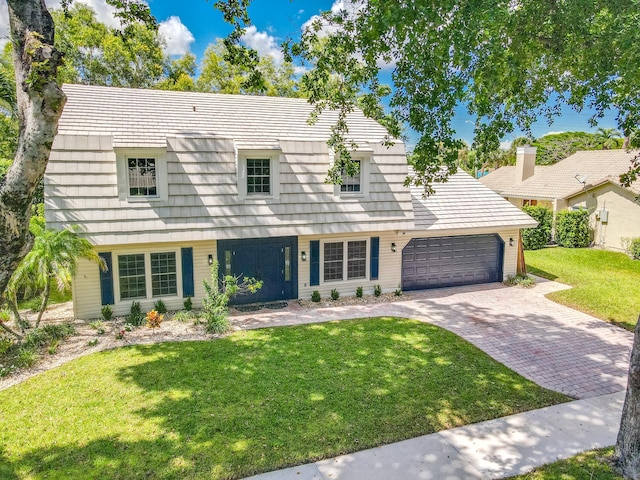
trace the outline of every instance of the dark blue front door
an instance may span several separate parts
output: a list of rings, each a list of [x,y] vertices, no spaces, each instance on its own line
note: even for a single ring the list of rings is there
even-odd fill
[[[218,241],[218,258],[221,275],[232,275],[238,277],[252,277],[263,281],[263,287],[254,294],[241,294],[231,299],[231,304],[241,304],[273,301],[297,298],[297,237],[277,237],[265,239],[253,239]]]

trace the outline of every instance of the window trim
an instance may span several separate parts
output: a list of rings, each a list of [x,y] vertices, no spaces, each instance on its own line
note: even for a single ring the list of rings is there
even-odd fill
[[[168,200],[167,160],[166,158],[167,154],[166,149],[154,148],[115,148],[116,157],[118,198],[122,201],[133,203],[146,202],[155,202]],[[155,159],[156,167],[156,195],[152,196],[138,195],[130,195],[130,190],[128,166],[128,160],[131,158],[150,158]]]
[[[372,154],[365,152],[358,151],[352,153],[351,156],[352,160],[360,162],[360,191],[357,192],[341,191],[341,185],[334,185],[334,195],[344,198],[368,198],[370,191]]]
[[[282,150],[273,148],[271,149],[239,149],[237,152],[237,180],[238,196],[241,200],[246,202],[279,199],[280,189],[280,165],[282,162]],[[256,159],[269,160],[270,180],[270,194],[258,193],[247,193],[247,160]]]
[[[182,260],[180,247],[158,248],[150,250],[142,249],[135,249],[123,251],[116,251],[112,252],[114,257],[113,266],[114,299],[116,303],[136,301],[154,301],[157,299],[168,299],[181,298],[182,286]],[[144,254],[145,285],[146,293],[145,297],[127,298],[121,298],[120,283],[119,257],[127,255],[139,255]],[[156,296],[153,295],[151,261],[151,255],[157,253],[174,253],[176,261],[176,295]]]
[[[320,241],[320,284],[323,285],[328,284],[355,283],[365,281],[370,281],[371,246],[371,242],[369,237],[355,237],[351,238],[333,238]],[[330,243],[343,243],[342,275],[342,279],[336,280],[325,280],[325,244]],[[356,278],[348,279],[348,266],[349,262],[348,251],[348,244],[351,242],[361,242],[364,241],[366,246],[366,255],[364,260],[365,264],[365,276]]]

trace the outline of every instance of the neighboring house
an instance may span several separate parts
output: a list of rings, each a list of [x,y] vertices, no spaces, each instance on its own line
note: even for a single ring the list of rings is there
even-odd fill
[[[369,294],[377,284],[385,291],[497,281],[515,272],[519,229],[536,225],[531,218],[464,173],[455,174],[448,183],[436,186],[436,195],[422,200],[420,191],[402,186],[408,173],[404,144],[398,141],[390,149],[383,145],[386,135],[384,128],[358,111],[348,115],[349,137],[358,145],[351,155],[360,163],[360,174],[345,178],[342,187],[323,182],[333,159],[326,142],[337,115],[325,111],[314,126],[307,123],[312,107],[303,99],[208,94],[69,85],[63,86],[68,98],[53,147],[45,179],[46,220],[52,229],[78,224],[110,268],[105,273],[89,262],[81,262],[73,286],[74,307],[77,318],[99,317],[102,304],[112,304],[115,315],[128,313],[132,301],[139,301],[146,310],[160,297],[170,310],[182,308],[184,298],[191,295],[197,305],[204,293],[202,282],[210,278],[210,263],[218,259],[221,273],[264,279],[264,287],[256,294],[235,298],[236,303],[263,302],[309,297],[317,289],[326,298],[335,287],[342,295],[353,295],[360,285]]]
[[[569,208],[587,208],[590,213],[590,225],[593,230],[593,244],[608,249],[625,251],[631,238],[640,237],[640,204],[637,199],[640,194],[640,182],[636,182],[627,188],[620,186],[619,176],[629,170],[631,159],[638,153],[619,150],[580,151],[553,165],[543,167],[535,165],[535,147],[519,147],[517,151],[516,167],[502,167],[480,179],[481,182],[501,195],[517,206],[528,205],[539,205],[551,208],[554,212]]]

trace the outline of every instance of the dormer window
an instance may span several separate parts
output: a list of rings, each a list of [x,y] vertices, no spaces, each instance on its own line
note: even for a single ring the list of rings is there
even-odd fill
[[[266,158],[266,159],[246,158],[247,165],[246,168],[247,173],[246,177],[247,181],[247,194],[250,195],[258,194],[263,195],[269,195],[271,192],[271,178],[270,159]]]
[[[127,158],[128,171],[129,191],[129,196],[157,196],[156,158]]]
[[[347,175],[346,169],[342,168],[342,183],[340,186],[340,192],[350,192],[357,193],[361,192],[361,166],[362,168],[361,160],[353,160],[353,163],[357,164],[357,173],[353,176]]]

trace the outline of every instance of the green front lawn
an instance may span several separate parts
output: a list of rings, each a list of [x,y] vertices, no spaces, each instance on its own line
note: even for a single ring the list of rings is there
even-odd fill
[[[545,466],[538,468],[527,474],[515,477],[510,477],[510,480],[623,480],[623,477],[615,473],[608,460],[613,454],[613,447],[603,449],[588,451],[571,458],[565,460],[561,460]]]
[[[398,318],[378,318],[239,332],[220,340],[133,346],[86,356],[0,392],[0,479],[135,478],[156,479],[235,478],[346,453],[445,429],[529,410],[569,400],[566,396],[543,389],[518,375],[457,336],[432,325]]]
[[[572,289],[549,294],[548,298],[576,309],[617,324],[629,330],[635,327],[640,311],[640,261],[631,259],[625,254],[593,249],[572,249],[556,247],[524,252],[525,256],[528,272],[537,275],[571,285]]]

